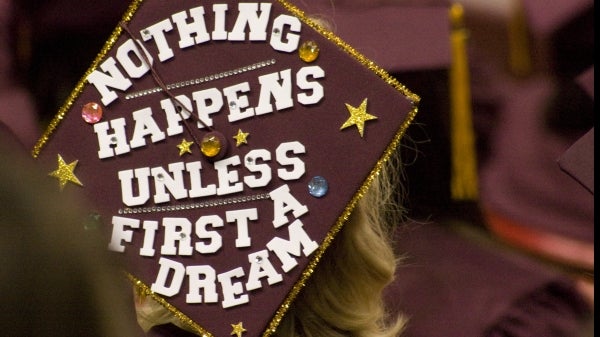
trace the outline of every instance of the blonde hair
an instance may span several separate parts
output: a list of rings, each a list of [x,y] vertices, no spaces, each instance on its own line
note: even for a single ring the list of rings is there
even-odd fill
[[[398,261],[393,248],[393,227],[389,224],[402,216],[402,209],[397,207],[398,203],[394,198],[398,195],[394,188],[398,166],[390,163],[377,177],[368,191],[359,202],[357,208],[324,255],[316,270],[307,283],[284,317],[275,336],[288,337],[384,337],[399,336],[405,324],[405,319],[387,312],[383,298],[384,288],[393,281]]]
[[[400,207],[403,191],[399,191],[400,165],[394,161],[398,159],[393,155],[376,177],[368,190],[359,201],[349,219],[325,253],[314,272],[283,318],[274,335],[276,337],[389,337],[398,336],[404,328],[405,320],[401,315],[389,313],[386,309],[383,296],[384,288],[393,281],[398,262],[393,245],[393,229],[404,215],[404,209]],[[193,332],[191,328],[177,318],[161,305],[149,297],[138,297],[136,303],[139,324],[146,332],[154,325],[171,323],[185,330]]]

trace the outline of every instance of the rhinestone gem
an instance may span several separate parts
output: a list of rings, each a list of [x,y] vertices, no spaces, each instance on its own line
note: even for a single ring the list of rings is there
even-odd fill
[[[82,109],[82,117],[84,121],[90,124],[94,124],[101,120],[102,116],[102,110],[101,106],[97,103],[93,102],[88,102],[90,103],[85,104]]]
[[[219,153],[221,149],[221,143],[219,139],[214,135],[206,135],[202,140],[200,145],[201,151],[205,156],[210,157],[214,157],[219,154]]]
[[[229,101],[229,105],[230,109],[234,110],[237,109],[237,103],[235,101],[231,101],[230,103]]]
[[[261,264],[263,261],[263,257],[259,256],[257,256],[255,257],[255,261],[257,264]]]
[[[324,177],[320,176],[315,176],[309,181],[308,186],[309,194],[317,198],[319,198],[325,195],[328,191],[328,185],[327,181]]]
[[[304,61],[309,63],[315,61],[319,55],[319,48],[317,44],[313,41],[306,41],[300,46],[299,51],[299,55],[300,59]]]
[[[89,214],[84,222],[84,229],[87,230],[94,230],[99,228],[102,222],[101,215],[95,212],[93,212]]]

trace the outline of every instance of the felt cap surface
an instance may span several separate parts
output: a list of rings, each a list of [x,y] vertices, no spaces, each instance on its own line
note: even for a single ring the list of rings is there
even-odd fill
[[[127,260],[129,278],[146,296],[151,296],[201,336],[270,336],[288,308],[311,275],[314,267],[386,160],[392,154],[417,111],[419,97],[339,37],[308,19],[302,11],[285,1],[239,3],[235,1],[169,1],[147,0],[134,2],[32,152],[60,189],[73,189],[94,202],[96,212],[110,238],[107,248]]]

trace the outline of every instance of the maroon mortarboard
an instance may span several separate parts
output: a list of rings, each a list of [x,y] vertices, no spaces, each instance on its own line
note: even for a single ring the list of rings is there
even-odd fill
[[[409,129],[410,136],[417,144],[411,144],[419,153],[417,160],[407,159],[411,164],[404,169],[407,177],[408,201],[412,215],[446,212],[448,205],[477,198],[477,174],[475,166],[476,159],[471,115],[468,61],[466,55],[467,45],[463,19],[464,14],[462,6],[444,1],[413,2],[415,1],[373,3],[356,0],[351,0],[333,4],[325,0],[317,0],[301,4],[307,15],[321,22],[354,47],[422,95],[421,113],[416,117],[416,122],[423,125],[423,129]],[[416,155],[410,149],[403,154],[403,158],[412,158]]]
[[[594,0],[554,0],[550,1],[540,0],[522,0],[525,21],[531,44],[531,54],[534,68],[552,72],[570,79],[583,71],[593,63],[593,53],[584,53],[580,51],[593,49],[594,43]]]
[[[337,36],[306,17],[304,13],[286,1],[259,2],[213,1],[203,2],[146,0],[134,2],[32,152],[57,182],[57,188],[77,190],[81,197],[93,200],[110,238],[107,247],[127,260],[129,278],[145,294],[152,297],[201,336],[268,336],[272,334],[358,201],[395,148],[416,113],[419,97]]]
[[[594,195],[594,130],[593,128],[579,139],[559,158],[558,163],[561,169],[572,177]]]
[[[579,139],[559,158],[558,163],[561,169],[572,177],[593,194],[594,192],[594,128],[593,128]],[[593,66],[576,78],[576,82],[593,100],[594,96],[594,68]],[[588,113],[587,111],[582,113]]]

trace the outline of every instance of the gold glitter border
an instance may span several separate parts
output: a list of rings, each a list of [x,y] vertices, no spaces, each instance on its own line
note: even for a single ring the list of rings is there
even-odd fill
[[[366,192],[373,181],[380,172],[385,164],[396,150],[402,137],[417,114],[420,97],[411,91],[374,62],[369,59],[345,42],[331,31],[307,17],[303,11],[285,0],[276,0],[281,4],[291,13],[326,38],[380,77],[387,83],[404,95],[411,102],[413,107],[400,127],[397,133],[357,192],[346,206],[342,214],[330,230],[307,266],[275,314],[262,336],[268,337],[275,333],[277,328],[285,314],[309,279],[326,250],[344,225],[358,202]]]
[[[413,106],[407,117],[400,127],[396,135],[352,199],[346,206],[342,214],[328,233],[310,261],[276,312],[262,336],[269,337],[275,332],[283,317],[310,277],[323,255],[345,223],[358,202],[365,193],[372,182],[381,170],[383,166],[396,150],[405,131],[412,122],[418,111],[419,96],[411,91],[383,69],[341,39],[332,32],[307,17],[303,11],[285,0],[276,0],[288,11],[354,58],[401,93],[411,102]],[[62,106],[32,150],[32,156],[36,159],[76,99],[83,91],[87,78],[98,66],[115,44],[122,32],[122,28],[118,25],[114,30],[105,44],[67,99],[66,103]],[[141,294],[152,297],[156,301],[176,316],[177,318],[204,337],[214,337],[211,333],[206,330],[163,298],[154,293],[147,285],[133,275],[126,273],[127,277]],[[134,0],[131,4],[122,18],[122,22],[129,22],[142,4],[144,0]]]
[[[174,314],[174,316],[182,322],[187,325],[191,328],[196,332],[201,334],[201,337],[215,337],[212,334],[203,328],[197,323],[186,315],[184,314],[166,300],[158,295],[154,292],[145,284],[139,279],[129,273],[126,273],[127,278],[131,281],[140,295],[145,296],[149,296],[169,311]]]

